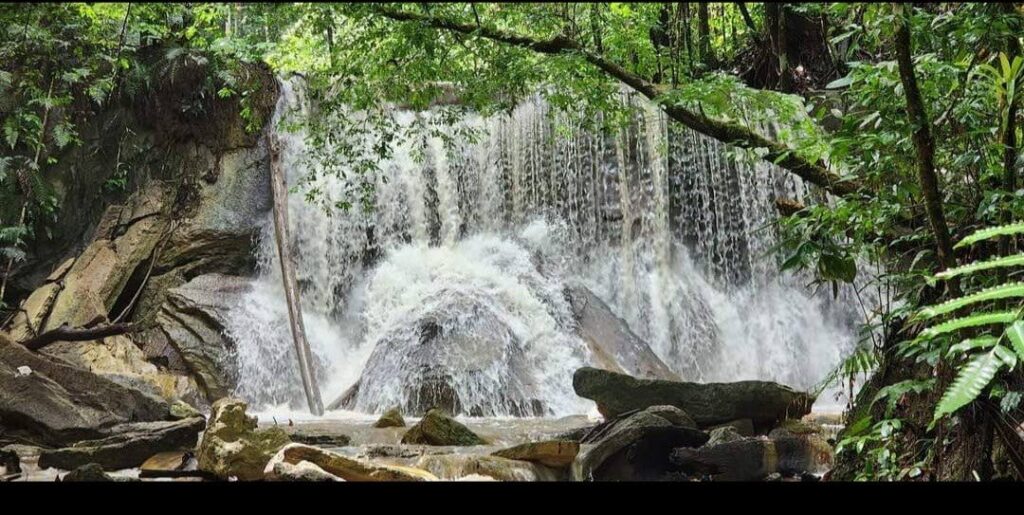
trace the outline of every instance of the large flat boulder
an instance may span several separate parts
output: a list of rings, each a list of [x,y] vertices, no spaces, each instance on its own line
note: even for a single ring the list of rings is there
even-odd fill
[[[151,422],[171,419],[170,407],[167,402],[135,389],[127,387],[88,371],[70,365],[60,360],[29,351],[0,332],[0,426],[5,436],[39,445],[61,447],[83,440],[103,438],[109,435],[108,429],[115,425],[136,422]]]
[[[789,418],[799,418],[809,412],[814,400],[812,396],[777,383],[765,381],[742,381],[730,383],[695,383],[639,378],[595,368],[585,367],[576,371],[573,378],[573,385],[577,395],[596,401],[600,413],[609,418],[625,412],[660,405],[670,405],[680,408],[691,416],[701,428],[741,419],[751,419],[756,428],[772,428],[780,421]]]
[[[38,464],[42,468],[73,469],[89,463],[97,463],[107,470],[116,470],[140,466],[150,457],[161,452],[191,450],[195,448],[198,436],[205,426],[205,418],[197,417],[178,421],[133,423],[116,426],[110,429],[110,436],[101,439],[79,442],[70,447],[55,449],[45,449],[41,451]]]
[[[643,410],[622,415],[596,427],[583,437],[578,454],[571,466],[571,478],[576,481],[595,480],[660,480],[671,468],[668,458],[673,448],[701,446],[708,440],[708,435],[698,429],[695,422],[684,412],[672,406],[653,406]]]

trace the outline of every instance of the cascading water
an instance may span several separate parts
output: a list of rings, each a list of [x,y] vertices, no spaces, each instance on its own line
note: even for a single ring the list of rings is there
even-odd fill
[[[345,392],[349,407],[375,413],[419,395],[456,397],[463,412],[482,416],[585,413],[588,403],[572,394],[571,373],[592,358],[574,329],[572,315],[562,290],[568,280],[582,282],[613,308],[677,375],[691,381],[773,380],[809,389],[855,345],[857,316],[847,301],[809,293],[798,276],[778,273],[778,262],[767,251],[776,243],[774,198],[803,199],[807,193],[800,181],[764,163],[750,164],[731,156],[725,145],[670,123],[648,104],[642,104],[636,121],[612,136],[592,133],[553,113],[539,97],[526,100],[510,116],[468,117],[459,122],[480,132],[482,137],[447,145],[425,133],[404,143],[379,167],[373,211],[328,214],[299,195],[290,196],[291,235],[308,335],[325,401]],[[237,343],[240,381],[237,393],[259,406],[303,405],[268,212],[259,249],[260,274],[250,295],[234,310],[228,332]],[[308,172],[302,133],[282,133],[283,161],[291,185]],[[307,108],[297,83],[285,82],[277,113]],[[332,195],[350,195],[353,186],[347,179],[321,175],[312,186]],[[395,112],[399,123],[407,127],[432,113]],[[445,389],[410,383],[434,381],[433,369],[445,366]],[[425,345],[436,338],[446,343]]]

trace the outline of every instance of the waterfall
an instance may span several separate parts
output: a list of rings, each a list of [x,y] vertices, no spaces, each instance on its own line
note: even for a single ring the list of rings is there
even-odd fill
[[[402,141],[374,178],[374,209],[329,213],[298,195],[289,196],[291,236],[308,335],[325,401],[346,392],[358,411],[378,412],[413,395],[444,395],[448,393],[401,383],[424,379],[424,371],[445,360],[446,374],[466,413],[488,415],[581,413],[588,405],[571,391],[572,371],[591,360],[575,330],[562,290],[568,280],[591,288],[682,379],[693,381],[773,380],[806,389],[816,384],[856,344],[857,313],[847,291],[837,299],[807,290],[808,277],[780,272],[778,258],[768,252],[776,243],[774,198],[806,199],[809,190],[795,177],[764,162],[750,163],[719,142],[675,124],[647,102],[637,100],[636,120],[613,134],[598,134],[553,111],[539,96],[525,100],[509,115],[466,116],[455,127],[477,131],[479,138],[458,138],[450,145],[426,131]],[[268,212],[257,252],[259,273],[251,293],[233,311],[227,331],[238,345],[239,395],[260,406],[303,405]],[[281,132],[282,160],[290,185],[317,169],[301,132]],[[359,178],[320,174],[308,185],[332,196],[351,196]],[[437,334],[461,334],[472,358],[416,347]],[[284,82],[275,121],[288,112],[304,113],[308,106],[297,81]],[[412,128],[438,113],[395,111],[394,116],[401,127]],[[544,405],[537,409],[511,401],[511,391]]]

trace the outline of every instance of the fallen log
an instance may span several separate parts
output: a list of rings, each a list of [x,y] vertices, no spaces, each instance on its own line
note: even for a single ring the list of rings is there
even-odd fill
[[[288,221],[287,216],[287,192],[284,174],[281,164],[279,142],[276,136],[272,134],[268,136],[268,149],[270,156],[275,233],[291,327],[301,376],[310,411],[318,417],[324,413],[321,397],[315,378],[311,351],[305,334],[298,289],[287,236]]]
[[[20,342],[25,347],[36,352],[50,344],[60,341],[89,341],[133,332],[137,329],[132,323],[100,324],[92,327],[79,327],[73,328],[65,324]]]

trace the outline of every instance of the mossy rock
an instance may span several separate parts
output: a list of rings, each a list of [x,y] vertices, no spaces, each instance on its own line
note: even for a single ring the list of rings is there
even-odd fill
[[[439,446],[461,446],[484,445],[488,442],[440,410],[431,408],[423,417],[421,421],[408,430],[402,437],[401,444],[417,444]]]
[[[247,406],[243,401],[231,398],[223,398],[214,403],[208,428],[201,439],[197,455],[199,469],[225,479],[233,476],[241,480],[258,480],[263,479],[265,467],[272,457],[283,447],[292,441],[283,429],[275,427],[257,431],[257,420],[245,414]]]
[[[385,412],[376,422],[373,427],[378,428],[401,427],[405,427],[406,424],[399,408],[395,407]]]

